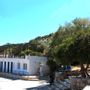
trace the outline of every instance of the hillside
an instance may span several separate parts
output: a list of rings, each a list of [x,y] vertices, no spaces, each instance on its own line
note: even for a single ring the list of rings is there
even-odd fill
[[[3,56],[4,54],[5,58],[7,54],[10,58],[11,57],[16,56],[14,57],[20,56],[24,56],[25,54],[28,55],[28,54],[33,55],[46,55],[48,48],[51,43],[53,38],[53,34],[50,34],[42,37],[38,37],[34,39],[29,41],[28,43],[14,44],[9,44],[9,43],[5,45],[1,46],[0,47],[0,56]]]

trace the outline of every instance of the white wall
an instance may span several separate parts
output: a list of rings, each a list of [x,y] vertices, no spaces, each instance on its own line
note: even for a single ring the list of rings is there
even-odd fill
[[[14,65],[13,69],[13,73],[21,73],[23,71],[30,73],[29,71],[30,63],[29,65],[29,60],[27,59],[14,58],[0,58],[0,63],[2,61],[8,63],[9,62],[13,62],[13,67]],[[28,67],[27,66],[27,70],[23,70],[23,64],[26,63]],[[20,63],[20,69],[18,69],[17,64]],[[7,65],[6,64],[6,66],[7,66]]]
[[[44,67],[45,65],[46,67],[47,57],[35,56],[31,56],[29,57],[30,63],[30,74],[33,74],[31,75],[40,73],[40,66],[42,63]],[[47,68],[43,68],[43,72],[45,69]]]
[[[13,62],[13,67],[14,65],[13,69],[13,73],[20,73],[25,74],[23,73],[21,72],[28,72],[26,73],[30,75],[34,75],[38,73],[39,73],[40,70],[43,72],[44,72],[46,68],[45,69],[46,65],[47,59],[46,57],[36,56],[28,56],[24,59],[20,58],[0,58],[0,63],[2,61],[8,63],[9,62]],[[23,64],[26,63],[27,65],[27,70],[23,70]],[[18,69],[17,64],[20,63],[20,69]],[[40,65],[43,64],[43,67],[40,69]]]

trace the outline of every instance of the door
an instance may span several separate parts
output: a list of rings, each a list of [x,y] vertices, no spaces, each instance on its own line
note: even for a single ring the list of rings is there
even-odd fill
[[[11,73],[13,73],[13,62],[11,62]]]

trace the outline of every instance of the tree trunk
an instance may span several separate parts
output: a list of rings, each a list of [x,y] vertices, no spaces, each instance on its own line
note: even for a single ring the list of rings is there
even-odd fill
[[[85,69],[83,64],[81,64],[81,76],[84,78],[86,78]]]
[[[86,69],[82,63],[81,65],[81,73],[82,77],[87,78],[85,77],[89,77],[89,75],[87,71],[87,70],[89,66],[89,64],[85,64],[88,65],[86,67]]]
[[[88,73],[88,70],[87,69],[89,68],[89,64],[88,63],[85,69],[85,72],[88,78],[89,77],[90,77]]]

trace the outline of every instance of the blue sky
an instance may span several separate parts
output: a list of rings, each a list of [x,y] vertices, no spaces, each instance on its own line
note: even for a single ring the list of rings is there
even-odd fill
[[[90,18],[90,0],[0,0],[0,45],[2,45],[8,43],[22,43],[27,42],[32,39],[38,36],[42,36],[56,31],[59,26],[65,24],[66,22],[70,22],[72,20],[77,17],[86,18]]]

